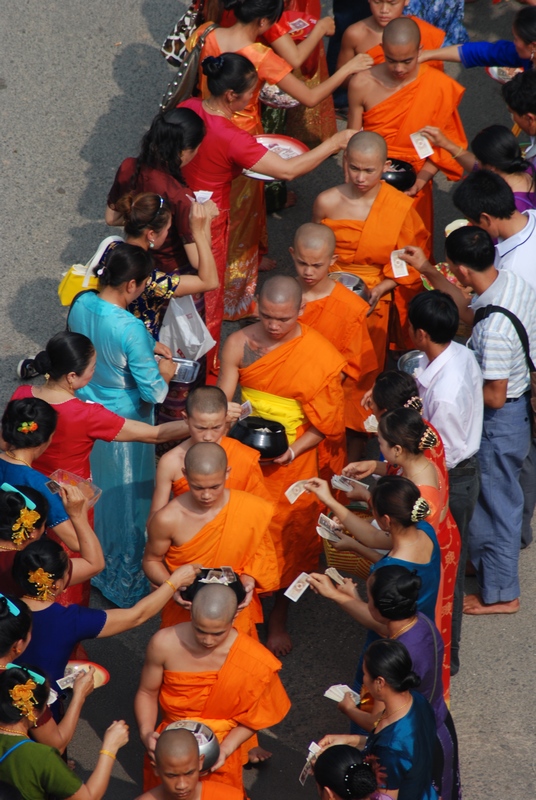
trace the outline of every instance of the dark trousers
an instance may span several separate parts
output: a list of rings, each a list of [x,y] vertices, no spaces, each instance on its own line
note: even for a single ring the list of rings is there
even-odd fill
[[[523,516],[521,536],[521,548],[523,549],[529,546],[533,540],[533,536],[531,524],[532,519],[536,505],[536,439],[532,438],[530,451],[523,464],[520,477],[520,484],[523,491],[524,499]]]
[[[468,529],[478,498],[480,486],[480,470],[477,456],[475,455],[458,467],[454,467],[448,471],[449,479],[449,506],[460,533],[461,549],[454,595],[452,623],[451,664],[451,675],[457,674],[459,668],[459,655],[463,610],[464,588],[466,562],[468,557],[469,535]]]
[[[330,75],[336,71],[337,67],[337,62],[340,50],[343,35],[347,27],[371,15],[370,7],[367,0],[333,0],[333,14],[335,21],[335,32],[334,36],[330,37],[326,56],[328,68]],[[336,107],[343,107],[348,105],[347,92],[345,87],[339,87],[333,94],[334,102]]]

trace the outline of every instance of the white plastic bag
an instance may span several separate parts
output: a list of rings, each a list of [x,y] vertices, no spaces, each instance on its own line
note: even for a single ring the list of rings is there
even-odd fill
[[[191,294],[178,298],[172,298],[165,313],[159,336],[159,341],[166,345],[171,349],[173,356],[177,356],[195,361],[199,359],[214,347],[216,343],[196,309]]]

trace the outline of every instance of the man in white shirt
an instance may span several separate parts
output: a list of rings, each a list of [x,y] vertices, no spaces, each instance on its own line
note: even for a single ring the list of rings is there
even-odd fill
[[[453,192],[453,202],[471,222],[487,231],[493,238],[498,239],[495,249],[495,265],[498,270],[504,269],[519,275],[536,291],[536,210],[529,210],[522,213],[516,210],[514,194],[507,183],[497,174],[486,170],[481,170],[468,176]],[[526,548],[533,540],[531,522],[536,504],[536,440],[532,439],[531,448],[523,466],[520,481],[524,495],[524,503],[521,546]],[[531,92],[536,90],[536,73],[524,82],[529,83]],[[532,124],[534,115],[528,114],[527,118]]]
[[[455,302],[448,294],[435,290],[421,293],[414,297],[409,306],[409,330],[416,347],[424,352],[426,357],[422,372],[415,377],[423,404],[423,415],[438,431],[443,442],[449,477],[449,505],[460,534],[461,546],[454,600],[452,623],[451,674],[455,675],[459,669],[459,655],[464,593],[465,567],[468,556],[469,540],[469,526],[479,494],[480,476],[477,454],[482,436],[483,415],[482,374],[474,353],[466,347],[453,341],[459,325],[459,313]]]
[[[482,439],[478,455],[481,469],[481,485],[479,497],[469,528],[469,556],[476,569],[480,593],[466,596],[464,603],[464,613],[472,615],[493,614],[511,614],[518,611],[520,590],[518,568],[523,506],[523,494],[519,481],[522,464],[530,449],[530,375],[521,341],[509,317],[499,312],[494,312],[474,325],[469,345],[475,354],[483,375],[484,422]],[[488,233],[476,227],[464,227],[453,232],[446,240],[446,252],[449,266],[462,286],[473,288],[475,295],[469,307],[467,297],[432,266],[418,248],[407,247],[402,257],[422,274],[436,288],[446,292],[455,300],[462,320],[473,325],[475,312],[490,305],[505,307],[518,318],[526,330],[531,350],[536,353],[536,292],[519,276],[506,270],[497,270],[493,264],[495,252],[493,242]]]

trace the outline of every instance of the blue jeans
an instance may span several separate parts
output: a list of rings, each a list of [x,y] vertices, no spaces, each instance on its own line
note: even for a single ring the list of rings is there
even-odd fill
[[[507,403],[500,409],[485,408],[482,440],[478,455],[481,471],[481,484],[479,498],[469,528],[469,557],[476,569],[478,582],[484,603],[508,602],[520,596],[518,566],[524,499],[519,479],[523,462],[529,451],[531,440],[529,412],[529,396],[524,396],[515,402]]]
[[[532,519],[536,505],[536,440],[533,437],[529,453],[523,464],[520,478],[520,482],[524,496],[524,504],[521,543],[521,548],[523,549],[529,546],[533,540],[533,536],[531,524]]]

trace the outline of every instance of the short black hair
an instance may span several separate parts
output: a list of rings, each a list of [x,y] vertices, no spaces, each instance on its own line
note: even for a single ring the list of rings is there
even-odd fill
[[[533,70],[527,70],[518,74],[509,82],[501,86],[502,96],[510,110],[521,116],[530,113],[536,114],[536,72]]]
[[[515,200],[512,190],[505,180],[497,174],[488,170],[481,169],[469,175],[457,185],[452,194],[452,199],[455,206],[470,220],[478,223],[482,214],[487,214],[492,217],[500,219],[508,219],[516,212]]]
[[[495,248],[491,236],[481,228],[471,226],[467,226],[454,231],[445,239],[445,251],[447,256],[455,266],[465,266],[477,272],[483,272],[493,267],[495,256]]]
[[[438,290],[422,292],[413,297],[409,305],[408,313],[410,323],[415,330],[422,329],[430,336],[431,341],[437,344],[446,344],[454,340],[459,324],[459,313],[456,304],[450,295]]]

